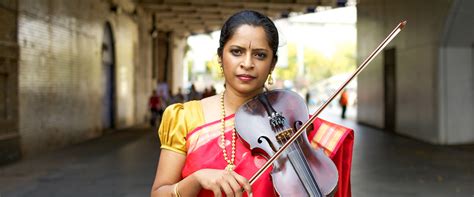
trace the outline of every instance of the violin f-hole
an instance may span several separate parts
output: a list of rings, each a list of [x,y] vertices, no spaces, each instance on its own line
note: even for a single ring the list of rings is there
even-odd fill
[[[295,121],[293,125],[293,128],[296,132],[298,130],[297,126],[299,126],[303,125],[303,122],[298,120],[296,121]]]
[[[258,143],[261,144],[263,143],[262,138],[266,141],[267,141],[267,142],[271,149],[275,152],[277,152],[277,150],[271,141],[267,136],[260,136],[257,140]]]
[[[304,124],[300,121],[295,121],[293,125],[294,130],[296,131],[300,128],[298,127],[297,129],[297,126],[301,126]],[[306,132],[309,133],[313,130],[314,130],[314,126],[312,122],[306,129]]]

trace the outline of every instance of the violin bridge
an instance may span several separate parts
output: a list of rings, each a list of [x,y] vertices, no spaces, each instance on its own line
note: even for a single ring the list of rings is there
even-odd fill
[[[294,131],[290,128],[285,130],[284,130],[276,134],[276,138],[280,144],[282,144],[292,136],[293,132]]]

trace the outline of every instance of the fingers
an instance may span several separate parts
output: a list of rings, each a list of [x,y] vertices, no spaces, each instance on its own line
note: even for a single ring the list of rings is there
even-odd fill
[[[200,169],[202,170],[197,171],[193,174],[196,178],[199,183],[202,187],[204,189],[206,189],[212,191],[215,197],[222,197],[222,193],[218,178],[216,178],[220,176],[217,170],[204,169]]]
[[[221,187],[222,191],[227,195],[225,196],[234,196],[241,197],[244,191],[246,191],[249,195],[253,195],[251,193],[251,188],[249,183],[247,179],[233,171],[229,172],[225,172],[225,174],[221,183]]]
[[[222,197],[222,193],[220,188],[218,187],[212,187],[212,191],[213,191],[215,197]]]
[[[239,191],[243,191],[240,188],[241,187],[250,195],[252,195],[252,189],[250,184],[248,180],[244,177],[233,171],[231,172],[235,179],[238,183],[239,185]]]
[[[231,175],[230,173],[231,177],[228,181],[230,188],[231,186],[232,191],[235,196],[240,196],[238,197],[242,196],[242,192],[243,192],[241,188],[241,186],[237,180],[236,181],[237,177],[235,177],[232,173]]]
[[[196,175],[198,181],[203,189],[211,190],[215,194],[213,195],[219,197],[223,195],[223,192],[227,196],[234,196],[241,197],[244,191],[250,196],[252,195],[252,189],[247,179],[233,171],[218,170],[205,169],[198,171],[197,170]]]
[[[234,195],[234,190],[229,182],[225,181],[223,181],[220,186],[222,190],[226,195],[228,197],[233,197]]]

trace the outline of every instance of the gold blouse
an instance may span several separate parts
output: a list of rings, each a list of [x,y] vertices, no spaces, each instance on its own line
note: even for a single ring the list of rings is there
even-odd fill
[[[168,106],[164,112],[162,118],[160,127],[158,131],[159,136],[161,143],[161,148],[166,149],[183,154],[186,154],[186,137],[188,133],[200,125],[204,124],[204,117],[200,101],[190,101],[185,103],[178,103]]]

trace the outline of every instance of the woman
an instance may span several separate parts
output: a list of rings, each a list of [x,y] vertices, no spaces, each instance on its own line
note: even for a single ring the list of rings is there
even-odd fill
[[[248,179],[266,162],[261,156],[253,156],[237,137],[234,127],[234,114],[241,105],[264,90],[265,82],[272,83],[271,74],[277,61],[278,33],[274,23],[267,17],[255,11],[242,11],[231,16],[222,27],[218,50],[219,61],[225,80],[225,91],[221,94],[213,96],[197,101],[192,101],[182,104],[175,104],[167,108],[164,113],[159,132],[162,148],[156,175],[152,190],[152,196],[240,196],[244,195],[267,196],[276,196],[267,170],[253,185],[253,189],[249,184]]]

